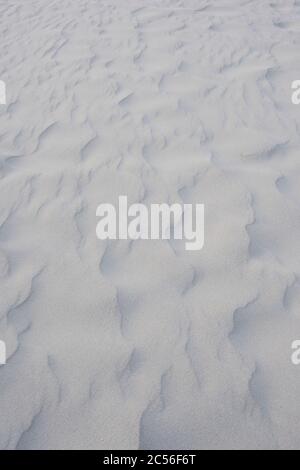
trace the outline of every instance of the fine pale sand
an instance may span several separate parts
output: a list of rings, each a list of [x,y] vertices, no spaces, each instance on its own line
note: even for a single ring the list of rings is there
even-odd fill
[[[300,337],[300,108],[291,103],[291,82],[300,78],[300,1],[294,0],[7,0],[0,2],[0,79],[7,83],[7,105],[0,105],[0,340],[7,342],[7,364],[0,367],[0,449],[179,449],[300,448],[300,369],[291,364],[291,343]],[[119,195],[127,195],[130,202],[206,204],[206,241],[203,251],[187,252],[181,244],[167,241],[99,241],[96,237],[96,207],[104,201],[117,205]]]

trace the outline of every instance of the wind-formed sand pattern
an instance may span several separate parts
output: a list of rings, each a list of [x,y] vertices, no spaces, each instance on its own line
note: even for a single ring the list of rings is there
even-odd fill
[[[7,363],[0,367],[0,449],[295,449],[300,448],[300,370],[290,360],[292,342],[300,337],[300,107],[291,104],[292,82],[300,79],[300,1],[294,0],[5,0],[0,3],[0,79],[6,83],[6,105],[0,105],[0,338],[7,346]],[[99,241],[96,236],[96,208],[102,201],[116,204],[120,195],[126,195],[131,203],[206,204],[205,248],[192,253],[173,241]]]

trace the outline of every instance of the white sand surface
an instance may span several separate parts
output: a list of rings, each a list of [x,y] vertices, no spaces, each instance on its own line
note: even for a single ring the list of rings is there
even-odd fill
[[[291,103],[291,82],[300,78],[300,2],[296,0],[1,0],[0,5],[0,79],[7,83],[7,105],[0,105],[0,339],[7,343],[7,364],[0,367],[0,449],[295,449],[300,448],[300,369],[291,364],[291,342],[300,337],[300,108]],[[127,195],[131,202],[206,204],[206,242],[203,251],[189,252],[169,241],[99,241],[96,237],[96,207],[103,202],[117,203],[119,195]]]

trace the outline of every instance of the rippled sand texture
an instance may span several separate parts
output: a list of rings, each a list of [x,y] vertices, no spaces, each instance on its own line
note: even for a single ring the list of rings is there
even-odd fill
[[[300,337],[300,164],[299,145],[300,107],[291,104],[291,82],[300,78],[300,1],[294,0],[7,0],[0,3],[0,78],[7,83],[7,105],[0,108],[0,337],[8,346],[8,363],[0,368],[0,448],[5,449],[105,449],[300,448],[300,370],[291,364],[291,342]],[[119,195],[128,195],[130,202],[204,203],[206,207],[206,244],[203,252],[186,252],[183,245],[166,241],[102,242],[96,239],[96,208],[102,201],[117,204]]]

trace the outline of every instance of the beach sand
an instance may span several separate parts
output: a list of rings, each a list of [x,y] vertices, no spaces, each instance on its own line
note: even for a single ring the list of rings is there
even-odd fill
[[[0,2],[0,79],[6,83],[7,103],[0,106],[0,339],[7,344],[7,363],[0,367],[0,449],[300,449],[300,369],[291,363],[291,343],[300,337],[300,107],[291,104],[291,83],[300,78],[300,2],[296,0],[7,0]],[[205,204],[205,245],[202,251],[189,252],[180,244],[168,240],[101,241],[96,238],[96,209],[101,202],[117,205],[119,195],[126,195],[131,203]]]

